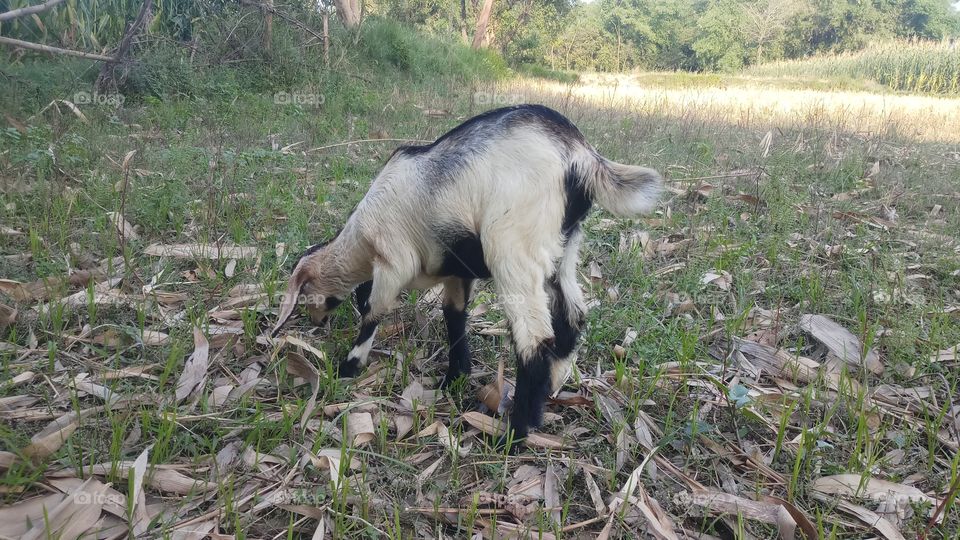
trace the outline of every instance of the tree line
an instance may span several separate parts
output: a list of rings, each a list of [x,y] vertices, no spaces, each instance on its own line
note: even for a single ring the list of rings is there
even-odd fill
[[[385,0],[373,3],[371,11],[442,35],[457,36],[466,42],[496,49],[513,65],[536,64],[564,70],[621,71],[635,69],[707,71],[730,71],[765,61],[803,57],[818,53],[858,50],[873,40],[900,39],[944,40],[960,36],[960,14],[949,0],[599,0],[589,3],[566,0]]]
[[[496,51],[512,66],[537,65],[559,70],[627,71],[636,70],[732,71],[773,60],[799,58],[815,54],[858,50],[870,42],[897,39],[940,40],[960,38],[960,13],[952,0],[597,0],[587,3],[580,0],[153,0],[146,21],[147,32],[165,34],[179,42],[191,42],[194,27],[210,25],[240,9],[259,9],[267,20],[276,8],[305,24],[314,25],[320,18],[335,17],[350,31],[359,31],[366,16],[376,15],[411,26],[442,38]],[[93,52],[113,49],[145,3],[139,0],[0,0],[0,34],[12,47],[37,47],[33,41]]]

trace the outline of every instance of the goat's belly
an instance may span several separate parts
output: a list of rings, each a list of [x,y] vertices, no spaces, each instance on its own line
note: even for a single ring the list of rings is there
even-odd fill
[[[471,232],[464,231],[459,235],[445,238],[441,245],[441,264],[436,274],[445,277],[458,277],[466,279],[486,279],[491,277],[491,273],[485,261],[482,245],[479,236]]]
[[[404,288],[406,290],[424,290],[432,288],[441,282],[443,278],[437,276],[425,274],[420,274],[408,283]]]

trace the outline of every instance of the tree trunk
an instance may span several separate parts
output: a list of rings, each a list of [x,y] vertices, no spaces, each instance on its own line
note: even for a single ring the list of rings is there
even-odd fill
[[[480,13],[478,17],[472,45],[472,49],[478,49],[482,47],[492,9],[493,0],[484,0],[484,2]]]
[[[325,66],[329,67],[329,22],[329,15],[328,11],[324,10],[322,15],[323,31],[323,48],[324,62]]]
[[[264,29],[262,37],[262,48],[268,51],[271,49],[273,31],[273,0],[264,0],[264,6],[263,10],[264,18]]]
[[[460,28],[462,41],[465,43],[469,41],[468,31],[467,29],[469,25],[468,21],[467,8],[466,0],[460,0]]]
[[[125,77],[128,69],[119,65],[130,50],[133,44],[133,39],[141,30],[152,12],[153,0],[145,0],[133,22],[127,28],[114,54],[115,59],[117,63],[107,63],[102,66],[95,83],[95,89],[100,92],[117,87],[119,82]]]
[[[360,0],[334,0],[337,11],[345,27],[350,30],[354,30],[359,26],[361,18],[360,9]]]

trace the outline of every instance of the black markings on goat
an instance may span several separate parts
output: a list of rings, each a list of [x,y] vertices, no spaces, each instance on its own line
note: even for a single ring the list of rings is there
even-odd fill
[[[546,398],[561,386],[574,361],[586,306],[577,281],[578,250],[583,236],[580,224],[594,203],[619,217],[632,217],[655,208],[660,193],[660,175],[651,169],[613,162],[599,155],[570,121],[557,112],[539,105],[522,105],[488,111],[461,124],[429,145],[401,147],[389,159],[337,237],[328,244],[308,251],[295,267],[281,306],[275,333],[290,317],[302,291],[324,299],[342,299],[356,287],[357,305],[362,317],[361,330],[347,359],[340,366],[341,374],[354,375],[366,364],[380,318],[391,310],[402,290],[444,284],[444,314],[450,346],[447,384],[471,371],[466,327],[470,288],[474,279],[491,278],[510,327],[517,356],[517,390],[510,424],[514,436],[521,438],[540,423]],[[307,307],[320,315],[336,306],[327,302]]]

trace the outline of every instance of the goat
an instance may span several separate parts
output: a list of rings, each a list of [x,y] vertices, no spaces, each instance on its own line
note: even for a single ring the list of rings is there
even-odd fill
[[[600,156],[571,122],[556,111],[540,105],[521,105],[488,111],[467,121],[428,145],[399,147],[391,156],[342,229],[330,242],[308,249],[295,266],[281,302],[274,336],[292,315],[298,300],[306,303],[311,320],[318,325],[354,288],[362,326],[347,359],[339,364],[339,376],[353,376],[366,364],[379,320],[394,307],[402,291],[443,284],[443,310],[449,342],[449,364],[442,388],[469,374],[472,365],[466,334],[467,309],[474,280],[492,278],[508,321],[518,362],[514,404],[510,419],[513,440],[522,441],[530,429],[540,426],[546,399],[562,385],[571,370],[578,338],[585,321],[585,301],[576,279],[578,252],[583,235],[580,225],[594,202],[618,217],[631,217],[654,209],[662,189],[660,174],[651,169],[615,163]]]

